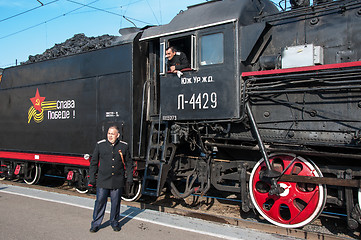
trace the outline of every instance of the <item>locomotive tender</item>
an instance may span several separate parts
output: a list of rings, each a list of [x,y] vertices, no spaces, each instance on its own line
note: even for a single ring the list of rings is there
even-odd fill
[[[288,228],[302,227],[316,219],[325,208],[339,209],[347,215],[348,226],[354,230],[361,222],[361,149],[361,61],[360,39],[361,25],[361,0],[317,1],[311,6],[305,1],[291,1],[291,9],[280,10],[269,0],[215,0],[192,6],[179,13],[169,24],[141,29],[128,29],[117,45],[95,51],[4,69],[0,84],[0,140],[1,178],[23,178],[29,184],[36,184],[43,174],[56,172],[65,177],[81,191],[86,191],[89,161],[95,142],[104,137],[108,126],[115,123],[121,128],[122,141],[128,141],[135,165],[133,195],[124,200],[137,200],[141,194],[158,196],[167,185],[176,197],[184,198],[192,194],[206,194],[209,190],[235,194],[242,200],[242,210],[246,212],[254,209],[271,223]],[[169,46],[173,46],[186,54],[191,64],[191,68],[182,70],[182,76],[167,72],[165,50]]]

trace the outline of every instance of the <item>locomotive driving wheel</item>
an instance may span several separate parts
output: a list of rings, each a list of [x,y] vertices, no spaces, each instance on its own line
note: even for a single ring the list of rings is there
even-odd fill
[[[132,201],[136,201],[142,196],[141,192],[142,186],[142,181],[140,180],[134,180],[133,184],[130,189],[130,196],[123,195],[121,198],[122,200],[130,202]]]
[[[249,184],[250,194],[253,203],[258,212],[268,221],[276,225],[287,228],[296,228],[304,226],[318,217],[322,211],[326,201],[326,186],[319,184],[315,184],[288,182],[277,181],[277,183],[281,191],[279,194],[271,195],[269,192],[271,188],[271,184],[262,177],[263,172],[268,169],[266,164],[262,158],[255,166],[252,171]],[[299,156],[291,154],[274,154],[269,157],[272,168],[276,171],[288,175],[308,176],[317,177],[322,177],[322,173],[314,163]]]
[[[83,170],[79,169],[74,171],[73,170],[73,174],[76,174],[77,177],[75,178],[79,180],[77,180],[75,188],[78,193],[84,194],[89,192],[88,185],[89,181],[88,177],[89,175],[88,170]],[[71,176],[70,178],[72,178]]]
[[[5,180],[6,178],[6,174],[5,169],[9,168],[8,167],[2,160],[0,163],[1,164],[0,167],[0,181]]]
[[[28,165],[30,166],[29,167],[27,175],[24,179],[24,182],[29,185],[33,185],[38,183],[40,179],[41,173],[41,168],[39,164],[33,163]]]

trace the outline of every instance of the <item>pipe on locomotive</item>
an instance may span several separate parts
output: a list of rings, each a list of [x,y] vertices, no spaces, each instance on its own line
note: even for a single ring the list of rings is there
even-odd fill
[[[278,195],[282,193],[283,189],[277,184],[277,180],[281,175],[280,173],[272,169],[272,167],[270,161],[266,152],[264,143],[263,142],[259,131],[255,120],[249,104],[249,100],[246,103],[246,108],[249,119],[253,130],[256,136],[259,148],[268,169],[264,171],[260,177],[264,179],[266,181],[271,183],[271,188],[269,192],[270,195]]]

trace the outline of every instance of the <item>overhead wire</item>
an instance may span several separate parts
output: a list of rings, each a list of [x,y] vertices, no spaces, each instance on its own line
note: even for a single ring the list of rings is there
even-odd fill
[[[99,11],[105,12],[110,14],[122,17],[126,19],[126,20],[128,19],[132,19],[134,21],[140,22],[146,24],[151,24],[149,23],[138,19],[127,17],[129,16],[125,16],[121,14],[116,13],[103,9],[102,9],[95,7],[86,5],[82,3],[77,2],[72,0],[67,0],[68,2],[72,2],[72,3],[85,6],[89,8],[95,9]]]
[[[160,20],[160,24],[163,24],[162,15],[161,1],[162,0],[159,0],[159,8]]]
[[[9,37],[26,31],[47,23],[53,21],[57,19],[73,13],[85,7],[91,8],[96,10],[99,11],[105,12],[109,14],[116,15],[121,17],[132,24],[136,27],[136,26],[133,21],[136,21],[145,24],[149,25],[152,24],[138,19],[132,18],[128,16],[123,15],[112,12],[105,9],[102,9],[90,6],[92,4],[101,0],[96,0],[87,4],[83,4],[75,1],[69,0],[68,1],[76,4],[83,5],[80,7],[72,10],[61,15],[55,17],[34,25],[9,34],[4,36],[0,37],[0,40]],[[39,6],[33,8],[6,18],[0,20],[0,23],[8,20],[22,15],[30,12],[40,8],[54,3],[60,1],[58,0],[53,0],[53,1],[43,4],[44,3],[37,1],[43,5]],[[121,7],[129,6],[130,5],[135,4],[145,0],[140,0],[136,1],[132,1],[128,2],[128,4],[120,6]],[[155,18],[159,25],[159,22],[155,14],[148,1],[147,2]],[[2,66],[3,67],[7,67],[5,66],[13,65],[11,64],[7,64]]]
[[[96,10],[108,13],[113,15],[120,16],[122,17],[123,15],[116,13],[103,9],[97,8],[98,7],[89,6],[89,5],[78,2],[71,0],[66,0],[69,2],[76,4],[81,5],[85,7],[91,8]]]
[[[152,5],[150,5],[148,0],[146,0],[147,3],[152,12],[154,17],[158,24],[159,26],[159,22],[151,6]]]
[[[49,22],[65,16],[69,14],[82,8],[86,7],[87,6],[83,6],[79,7],[61,15],[55,17],[48,20],[32,26],[26,28],[12,33],[4,36],[2,37],[0,37],[0,40],[14,35],[28,30]],[[88,4],[89,5],[99,1],[100,0],[96,0]]]
[[[121,11],[124,16],[129,8],[129,5],[131,0],[129,0],[128,3],[129,4],[124,6],[126,7],[124,10],[122,9],[123,10]],[[120,25],[119,28],[122,28],[123,17],[120,21]],[[124,8],[122,6],[121,6],[121,8]]]
[[[141,2],[146,0],[139,0],[137,1],[133,1],[129,3],[119,6],[115,7],[112,7],[104,8],[104,10],[119,9],[117,8],[130,7],[128,6]],[[98,11],[99,10],[94,9],[92,10],[83,11],[79,12],[73,14],[81,14],[93,12]],[[124,13],[123,15],[125,15]]]
[[[91,6],[90,5],[94,3],[99,1],[100,0],[96,0],[90,3],[86,4],[80,3],[72,0],[66,0],[75,4],[81,5],[82,6],[73,10],[45,21],[26,28],[9,34],[4,36],[0,37],[0,40],[17,34],[28,30],[34,28],[52,21],[70,14],[82,8],[86,7],[90,8],[110,14],[115,15],[122,17],[136,27],[136,26],[133,21],[136,21],[145,24],[150,24],[150,23],[137,19],[126,16],[102,9]],[[17,14],[17,16],[36,9],[36,8],[43,7],[39,6],[35,8],[19,14]],[[60,0],[55,0],[55,1],[45,4],[44,6],[50,4]],[[13,16],[9,18],[16,17],[14,16]]]
[[[24,14],[32,11],[45,6],[60,1],[58,0],[54,0],[54,1],[44,4],[40,6],[35,7],[31,9],[25,11],[14,15],[0,20],[0,22],[2,22],[10,19]]]
[[[126,17],[125,14],[127,11],[130,5],[135,4],[139,2],[141,2],[145,0],[140,0],[131,2],[131,0],[129,0],[128,4],[127,4],[120,6],[121,8],[126,7],[127,7],[123,12],[123,19],[124,19],[129,22],[133,24],[136,28],[136,25],[128,18],[130,17]],[[120,29],[122,25],[122,21],[120,21]],[[148,23],[143,23],[146,24],[150,24]]]

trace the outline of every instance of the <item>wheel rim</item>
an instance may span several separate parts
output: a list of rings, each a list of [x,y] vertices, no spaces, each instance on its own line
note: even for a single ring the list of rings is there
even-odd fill
[[[1,171],[0,174],[0,181],[5,180],[6,177],[4,172]],[[2,165],[1,167],[6,167],[6,165]]]
[[[76,187],[76,191],[79,193],[84,194],[88,192],[89,190],[88,189],[84,187],[80,188],[81,187]]]
[[[31,173],[30,174],[30,178],[28,179],[24,179],[24,181],[25,183],[30,185],[37,184],[39,182],[41,173],[41,168],[38,164],[34,164],[30,166],[31,170],[30,168]]]
[[[78,171],[74,171],[74,175],[75,174],[79,177],[75,177],[79,179],[78,180],[76,183],[76,184],[75,188],[78,193],[84,194],[89,192],[89,188],[87,187],[89,182],[89,173],[85,170],[80,170]]]
[[[6,179],[6,175],[9,175],[5,172],[1,171],[0,174],[0,179],[1,181]],[[6,167],[6,169],[10,169],[8,168],[10,167],[1,161],[1,166],[0,167],[3,168],[3,171]]]
[[[251,174],[249,185],[251,199],[258,212],[268,221],[276,225],[287,228],[295,228],[305,226],[319,216],[322,211],[326,201],[326,189],[323,185],[286,182],[278,181],[278,185],[285,190],[278,196],[269,194],[270,184],[260,180],[260,173],[268,168],[262,158],[254,167]],[[302,176],[322,177],[322,173],[314,163],[296,155],[288,154],[275,154],[270,156],[270,161],[273,167],[276,171],[281,172],[289,165],[291,166],[284,173]]]
[[[133,197],[129,198],[125,196],[121,196],[122,200],[129,202],[133,201],[137,201],[141,196],[141,190],[142,186],[141,181],[134,181],[134,182],[133,186],[131,190],[133,194]]]

